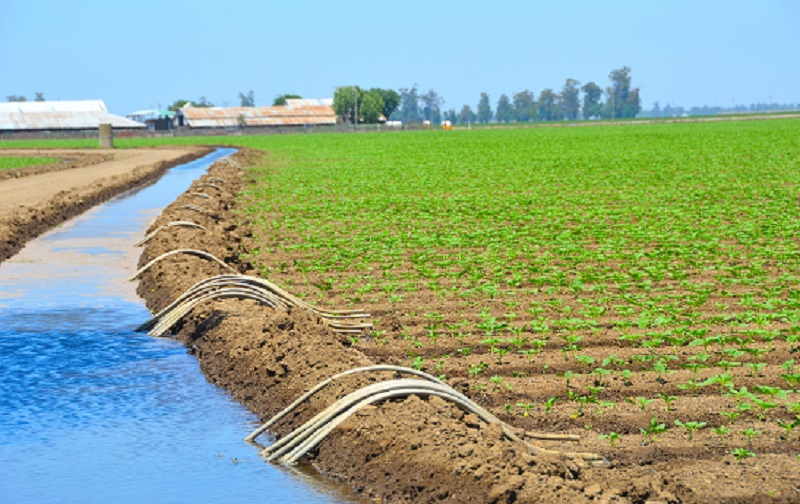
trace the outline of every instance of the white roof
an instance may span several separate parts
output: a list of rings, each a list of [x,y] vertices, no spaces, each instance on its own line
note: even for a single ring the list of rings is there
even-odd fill
[[[312,106],[333,106],[333,99],[331,98],[315,99],[307,98],[305,99],[286,99],[285,106],[289,108],[305,107]]]
[[[108,112],[103,100],[79,101],[8,102],[0,104],[0,130],[39,130],[62,129],[93,129],[98,128],[99,124],[108,123],[115,128],[145,128],[145,125]]]
[[[80,101],[44,101],[8,102],[0,103],[0,113],[15,112],[23,113],[34,112],[107,112],[106,106],[102,100],[82,100]]]

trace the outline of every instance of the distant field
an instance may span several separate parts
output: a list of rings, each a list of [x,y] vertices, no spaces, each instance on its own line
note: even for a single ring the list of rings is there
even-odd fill
[[[24,167],[46,164],[56,162],[59,160],[55,158],[35,157],[6,157],[0,156],[0,170],[26,168]]]

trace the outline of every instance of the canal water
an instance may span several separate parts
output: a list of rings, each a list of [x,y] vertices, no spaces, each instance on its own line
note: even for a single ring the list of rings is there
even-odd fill
[[[177,342],[132,332],[149,314],[132,285],[124,280],[134,272],[140,250],[132,247],[158,213],[217,160],[235,151],[221,148],[207,157],[172,169],[155,184],[124,195],[94,209],[34,241],[19,254],[0,265],[0,501],[19,503],[160,503],[205,502],[243,503],[286,502],[323,503],[357,502],[356,497],[306,474],[267,464],[257,454],[257,450],[241,440],[257,425],[255,416],[205,380],[195,359]]]

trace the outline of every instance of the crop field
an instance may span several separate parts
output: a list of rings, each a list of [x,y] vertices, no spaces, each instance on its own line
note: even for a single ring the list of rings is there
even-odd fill
[[[145,139],[118,139],[119,147],[200,143],[249,147],[264,150],[263,160],[249,170],[254,181],[239,199],[257,237],[251,255],[262,276],[317,305],[335,309],[359,307],[373,314],[374,332],[341,337],[375,362],[405,365],[438,375],[510,424],[528,430],[556,431],[582,435],[580,450],[601,452],[620,470],[656,466],[695,485],[716,489],[712,473],[727,480],[756,475],[743,495],[771,495],[770,485],[760,476],[771,471],[794,479],[800,470],[800,149],[800,120],[782,120],[549,128]],[[51,143],[52,147],[89,146],[82,140]],[[0,147],[41,146],[41,142],[12,142]],[[548,447],[576,450],[574,445],[547,443]]]
[[[349,343],[376,361],[409,366],[439,375],[509,422],[522,428],[567,431],[583,435],[583,449],[600,451],[621,466],[682,458],[728,464],[767,459],[794,464],[800,451],[800,239],[800,120],[623,127],[288,136],[237,139],[237,143],[268,150],[263,165],[253,170],[256,181],[245,195],[247,216],[255,225],[258,247],[253,253],[263,275],[316,304],[338,308],[361,307],[375,315],[372,334],[349,337]]]
[[[46,164],[56,162],[59,160],[54,158],[34,157],[6,157],[0,156],[0,170],[15,169],[26,168],[24,167]]]

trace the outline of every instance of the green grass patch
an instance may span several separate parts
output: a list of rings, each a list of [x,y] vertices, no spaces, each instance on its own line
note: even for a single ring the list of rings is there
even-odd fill
[[[57,162],[60,160],[56,158],[36,157],[0,157],[0,170],[19,169],[31,166],[47,164]]]

